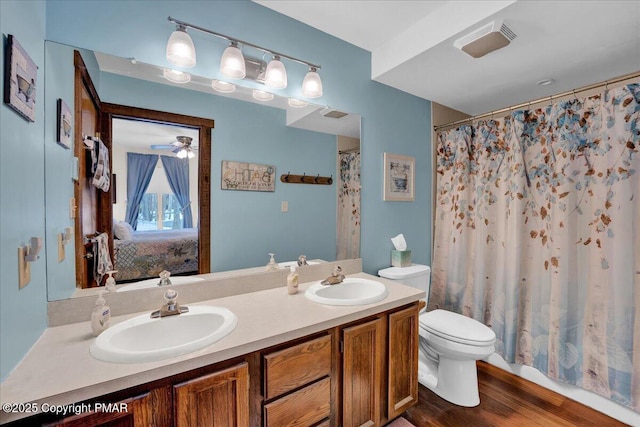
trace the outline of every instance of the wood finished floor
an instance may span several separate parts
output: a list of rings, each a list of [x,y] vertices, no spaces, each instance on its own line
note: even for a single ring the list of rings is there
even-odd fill
[[[604,427],[627,426],[622,423],[575,401],[484,362],[478,362],[478,376],[481,405],[473,408],[466,408],[454,405],[442,399],[420,384],[419,403],[403,414],[407,420],[420,427],[434,426],[461,427],[532,426],[548,427],[557,426],[591,426]]]

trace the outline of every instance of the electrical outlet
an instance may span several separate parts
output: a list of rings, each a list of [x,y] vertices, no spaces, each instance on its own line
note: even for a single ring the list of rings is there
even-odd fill
[[[282,201],[281,204],[281,212],[288,212],[288,201]]]
[[[76,204],[76,200],[73,196],[70,200],[70,219],[75,219],[76,217],[76,212],[77,208]]]

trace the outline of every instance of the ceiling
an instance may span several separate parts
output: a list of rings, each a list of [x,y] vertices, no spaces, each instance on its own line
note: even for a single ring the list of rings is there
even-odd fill
[[[412,94],[444,105],[471,115],[478,115],[605,81],[640,70],[640,1],[597,0],[591,1],[465,1],[459,0],[425,1],[307,0],[303,1],[253,0],[260,4],[369,51],[372,57],[372,79]],[[507,47],[475,59],[453,46],[455,40],[494,20],[502,20],[517,36]],[[544,79],[554,79],[553,84],[542,86],[536,83]]]
[[[151,145],[169,145],[177,141],[176,136],[188,136],[192,138],[191,148],[197,149],[199,144],[199,133],[198,129],[166,124],[144,121],[115,118],[112,121],[112,142],[127,149],[146,151],[151,149]],[[157,150],[158,154],[173,155],[170,148]]]

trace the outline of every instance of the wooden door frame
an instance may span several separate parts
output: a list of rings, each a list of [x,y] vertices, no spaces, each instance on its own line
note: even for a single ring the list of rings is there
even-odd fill
[[[198,172],[199,219],[198,230],[198,274],[210,273],[211,265],[210,252],[211,190],[211,132],[214,127],[214,120],[191,116],[108,103],[102,103],[101,107],[102,115],[101,123],[105,138],[111,141],[112,131],[112,118],[139,119],[164,124],[183,125],[199,129]]]
[[[96,125],[98,135],[101,129],[101,102],[80,52],[75,49],[74,54],[74,146],[74,156],[78,159],[85,159],[82,125],[82,89],[86,90],[97,111],[98,117]],[[82,232],[83,206],[82,184],[88,177],[85,161],[79,161],[78,169],[78,180],[74,182],[75,212],[74,224],[76,286],[80,288],[92,287],[93,283],[88,282],[88,270],[86,254],[85,237]],[[105,224],[111,224],[112,220],[104,221],[111,216],[112,208],[110,201],[111,193],[99,191],[97,197],[100,216],[96,218],[96,232],[106,232],[109,236],[109,240],[112,241],[112,226],[105,227]],[[111,157],[111,146],[107,144],[109,151],[109,157]],[[112,245],[110,245],[110,255],[112,255]]]

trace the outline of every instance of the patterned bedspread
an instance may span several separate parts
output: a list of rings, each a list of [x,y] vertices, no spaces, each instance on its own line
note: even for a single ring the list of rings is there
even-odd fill
[[[135,232],[132,240],[114,240],[114,269],[119,271],[116,275],[118,281],[142,279],[153,277],[158,277],[161,270],[167,270],[174,274],[194,272],[198,272],[198,236],[197,229],[192,228],[183,230],[149,231]]]

